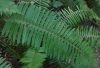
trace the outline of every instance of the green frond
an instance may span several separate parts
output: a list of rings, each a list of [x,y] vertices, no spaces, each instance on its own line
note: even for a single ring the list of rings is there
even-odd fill
[[[87,41],[88,43],[89,41],[89,46],[99,45],[97,43],[97,42],[100,37],[99,33],[97,29],[97,28],[91,26],[90,28],[85,26],[86,27],[80,27],[76,28],[76,32],[79,37],[80,35],[80,39],[81,37],[82,39]],[[100,44],[100,43],[99,42],[99,44]]]
[[[0,56],[0,68],[11,68],[11,66],[7,61],[6,62],[4,58]]]
[[[98,29],[92,26],[90,28],[86,26],[87,27],[78,27],[77,30],[79,32],[77,32],[81,37],[88,38],[100,38],[99,34]]]
[[[40,68],[38,67],[42,66],[44,59],[45,61],[46,55],[46,54],[41,53],[37,52],[33,49],[29,49],[27,52],[26,51],[24,56],[20,61],[25,65],[21,68]]]
[[[20,13],[17,8],[17,7],[12,1],[8,0],[0,0],[0,15],[4,14],[8,15],[6,14],[19,13]]]
[[[67,9],[69,10],[63,9],[65,10],[62,10],[61,14],[63,18],[62,18],[67,24],[68,25],[70,26],[68,27],[72,27],[78,24],[79,24],[79,22],[83,21],[81,20],[91,19],[89,20],[93,19],[100,20],[98,16],[94,13],[92,9],[89,9],[86,5],[82,6],[82,4],[79,8],[78,6],[76,11],[74,11],[69,8]]]
[[[57,58],[59,60],[66,60],[67,62],[71,60],[72,63],[75,64],[75,68],[89,68],[91,66],[98,68],[98,66],[94,58],[92,46],[89,46],[91,41],[89,42],[88,43],[85,39],[84,42],[78,34],[77,36],[76,29],[69,28],[69,27],[65,25],[66,24],[62,22],[61,18],[57,18],[57,20],[55,15],[49,11],[46,12],[39,7],[33,6],[35,5],[30,5],[21,3],[19,6],[19,8],[22,13],[22,15],[16,14],[15,16],[15,14],[7,19],[4,27],[2,33],[2,35],[6,36],[14,42],[25,44],[27,44],[27,46],[31,46],[30,45],[36,49],[39,49],[41,45],[41,43],[44,50],[44,52],[51,58]],[[69,18],[74,19],[75,18],[77,20],[75,17],[73,18],[70,14],[68,19],[69,23],[73,23],[72,22]],[[78,17],[81,17],[81,19],[85,18],[84,14]],[[75,13],[71,11],[71,9],[70,8],[70,13],[68,13],[66,14]],[[80,12],[80,11],[81,10],[77,11]],[[80,21],[79,18],[78,20]],[[97,18],[96,16],[95,18]]]

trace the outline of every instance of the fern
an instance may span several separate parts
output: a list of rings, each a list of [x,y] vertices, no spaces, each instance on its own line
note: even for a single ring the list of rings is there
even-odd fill
[[[98,32],[97,28],[96,28],[92,26],[90,28],[86,27],[81,27],[80,29],[80,27],[76,29],[80,31],[76,32],[82,37],[91,38],[99,38]]]
[[[4,58],[0,56],[0,68],[11,68],[11,66],[7,61],[6,62]]]
[[[5,14],[6,15],[10,14],[11,15],[13,13],[20,13],[17,8],[17,7],[12,1],[8,0],[0,0],[0,15]]]
[[[68,27],[73,27],[78,24],[80,24],[77,22],[79,22],[86,19],[95,19],[100,20],[99,17],[95,14],[96,13],[92,11],[94,10],[89,9],[85,4],[84,6],[80,5],[82,6],[76,8],[79,10],[74,11],[69,8],[67,9],[69,10],[64,9],[66,10],[62,10],[61,14],[63,18],[62,18],[65,22],[66,20],[66,23],[70,26]]]
[[[91,39],[90,42],[87,42],[87,40],[85,40],[83,41],[83,39],[81,39],[81,37],[77,35],[77,30],[73,28],[73,29],[72,28],[69,28],[69,25],[66,25],[64,22],[62,22],[62,19],[59,16],[58,18],[56,16],[54,16],[54,14],[49,11],[45,12],[45,11],[41,9],[41,7],[37,7],[34,4],[31,4],[31,5],[30,4],[21,3],[21,4],[19,4],[19,7],[18,7],[19,9],[22,12],[22,15],[21,14],[15,14],[9,17],[9,19],[6,19],[6,22],[2,32],[2,35],[4,35],[4,36],[8,36],[9,39],[14,41],[13,42],[17,42],[17,44],[22,43],[24,45],[24,44],[27,44],[27,46],[30,46],[33,47],[37,50],[41,47],[41,43],[44,51],[47,54],[47,56],[49,56],[50,58],[57,58],[58,60],[66,60],[67,63],[70,59],[72,63],[76,65],[74,66],[75,68],[85,68],[86,67],[86,68],[89,68],[90,66],[93,66],[94,68],[98,68],[98,65],[96,64],[96,61],[95,62],[94,55],[93,54],[94,52],[93,52],[94,50],[92,48],[93,48],[93,46],[89,46],[91,42]],[[84,11],[84,13],[81,13],[79,14],[80,16],[78,16],[76,20],[80,21],[80,17],[81,17],[81,19],[85,19],[85,16],[87,14],[87,11],[86,12]],[[76,21],[75,20],[73,21],[74,18],[76,17],[73,17],[73,16],[70,17],[70,16],[68,16],[69,18],[68,18],[69,20],[68,21],[71,21],[68,24],[71,23],[72,24],[72,21],[74,22],[75,21],[76,24]],[[26,55],[29,54],[27,57],[29,57],[31,55],[31,56],[34,56],[34,55],[32,55],[33,54],[35,53],[30,50],[26,54]],[[23,63],[30,62],[30,60],[26,60],[26,59],[24,59],[22,60]],[[94,17],[91,15],[89,18],[91,18],[91,16],[94,18],[95,17],[97,19],[99,18],[95,16]],[[97,39],[94,41],[93,42],[97,41],[95,44],[97,44],[98,43]],[[24,66],[27,67],[29,65],[30,66],[30,64],[27,65],[27,66]],[[70,18],[72,17],[72,19],[69,19]],[[65,13],[65,14],[68,14],[68,13]],[[33,58],[30,58],[30,59],[33,59]],[[76,15],[78,15],[77,13]],[[70,13],[71,13],[71,10]]]
[[[41,66],[42,66],[42,64],[46,57],[46,55],[35,51],[34,49],[28,49],[28,50],[25,54],[24,56],[20,61],[25,64],[24,65],[22,68],[37,68]]]

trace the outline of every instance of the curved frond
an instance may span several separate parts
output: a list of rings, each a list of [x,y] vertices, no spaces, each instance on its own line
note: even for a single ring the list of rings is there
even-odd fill
[[[74,11],[69,8],[68,9],[68,10],[65,9],[61,11],[61,14],[63,18],[62,19],[70,26],[68,27],[72,27],[78,24],[80,23],[78,22],[88,19],[93,19],[100,20],[98,16],[94,13],[92,9],[90,9],[85,5],[83,6],[82,4],[79,8],[78,6],[76,11]]]
[[[7,19],[4,27],[2,33],[2,35],[8,36],[9,39],[13,40],[14,43],[16,41],[18,44],[21,43],[24,45],[25,44],[27,44],[27,46],[31,46],[30,45],[36,49],[39,49],[41,45],[41,43],[44,50],[44,52],[51,58],[57,58],[59,60],[64,60],[69,61],[70,59],[72,63],[76,64],[75,66],[76,68],[80,68],[81,67],[80,66],[84,68],[85,67],[89,68],[91,66],[98,68],[98,66],[94,58],[92,46],[88,46],[90,45],[90,42],[87,42],[85,39],[84,42],[78,34],[77,36],[77,33],[75,29],[70,28],[63,23],[60,17],[56,19],[56,15],[55,17],[54,14],[48,11],[47,12],[43,11],[40,7],[37,7],[31,4],[32,5],[25,4],[21,4],[20,3],[19,8],[21,12],[23,11],[22,15],[16,14],[15,16],[15,14],[8,19]],[[68,20],[70,18],[69,16]],[[74,19],[73,16],[72,18]],[[79,67],[77,67],[78,65]]]
[[[20,61],[25,64],[24,65],[22,68],[37,68],[41,66],[42,66],[44,59],[45,61],[46,55],[45,54],[37,52],[33,49],[29,49],[27,52],[26,51],[24,56]]]
[[[17,7],[12,1],[8,0],[0,0],[0,15],[4,14],[8,15],[6,14],[19,13],[20,13],[17,8]]]
[[[0,56],[0,68],[12,68],[10,64],[6,61],[5,60],[4,58]]]

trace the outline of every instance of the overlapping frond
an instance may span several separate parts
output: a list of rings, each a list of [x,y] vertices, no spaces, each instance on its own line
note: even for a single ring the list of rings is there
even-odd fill
[[[92,46],[88,46],[90,45],[90,43],[84,40],[78,35],[77,34],[76,29],[69,28],[69,26],[66,26],[65,23],[62,22],[61,18],[57,18],[57,20],[55,15],[49,11],[46,12],[40,9],[42,8],[38,7],[37,7],[32,4],[31,5],[22,3],[19,5],[19,9],[22,13],[22,15],[16,14],[15,14],[8,19],[7,19],[4,27],[2,33],[2,35],[8,36],[9,39],[13,40],[14,43],[16,41],[19,45],[19,43],[26,44],[29,46],[31,45],[32,46],[36,49],[39,49],[41,45],[41,43],[44,50],[44,52],[51,58],[57,58],[59,60],[64,60],[69,61],[70,59],[72,63],[75,64],[75,68],[85,68],[85,67],[89,68],[91,66],[98,68],[98,66],[94,58]],[[69,23],[73,24],[72,23],[71,18],[72,20],[75,18],[69,16],[68,15]],[[81,17],[81,19],[85,18],[84,13]],[[77,17],[78,21],[81,21],[78,19]]]
[[[40,68],[38,67],[42,66],[42,64],[46,57],[46,54],[41,53],[37,52],[33,49],[30,48],[25,54],[24,56],[20,61],[25,64],[24,65],[22,68]]]
[[[4,60],[6,59],[0,56],[0,68],[11,68],[11,65],[6,61]]]
[[[85,5],[83,6],[82,4],[79,8],[78,6],[76,11],[74,11],[69,8],[67,9],[69,10],[63,9],[65,10],[62,10],[61,14],[63,18],[62,18],[65,22],[66,20],[66,23],[70,26],[68,27],[72,27],[78,24],[79,24],[79,22],[84,20],[87,19],[91,19],[89,20],[94,19],[100,20],[98,16],[94,13],[92,9],[90,9]]]
[[[79,32],[77,32],[81,37],[88,38],[100,38],[99,34],[98,29],[92,26],[90,28],[86,26],[87,27],[78,27],[77,30]]]
[[[98,40],[100,37],[98,30],[98,29],[92,26],[90,28],[88,27],[78,27],[76,30],[77,35],[81,37],[79,38],[83,38],[82,39],[87,41],[89,44],[89,46],[92,46],[99,45],[100,43],[99,44]],[[98,44],[97,43],[98,41]]]
[[[6,14],[19,13],[20,13],[17,8],[17,7],[12,1],[8,0],[0,0],[0,15],[4,14],[8,15]]]

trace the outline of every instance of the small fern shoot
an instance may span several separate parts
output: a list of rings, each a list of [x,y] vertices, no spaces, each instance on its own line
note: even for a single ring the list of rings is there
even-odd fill
[[[24,56],[20,61],[25,65],[21,68],[37,68],[42,66],[44,59],[45,61],[46,55],[47,54],[40,53],[36,51],[35,50],[30,48],[30,50],[29,48],[27,52],[25,52]]]

